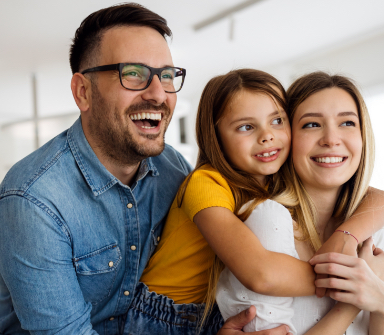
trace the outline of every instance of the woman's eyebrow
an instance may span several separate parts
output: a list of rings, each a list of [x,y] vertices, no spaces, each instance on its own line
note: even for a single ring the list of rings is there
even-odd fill
[[[344,111],[346,112],[341,112],[336,115],[339,117],[350,116],[354,116],[358,118],[358,116],[355,112],[349,111]],[[303,114],[299,120],[299,121],[304,118],[307,117],[321,117],[325,116],[321,113],[305,113],[307,114]]]
[[[349,111],[344,111],[346,112],[341,112],[337,115],[341,117],[346,116],[354,116],[358,118],[358,116],[355,112]]]
[[[299,120],[299,121],[304,118],[307,117],[323,117],[323,114],[321,113],[306,113],[304,114],[303,114]]]

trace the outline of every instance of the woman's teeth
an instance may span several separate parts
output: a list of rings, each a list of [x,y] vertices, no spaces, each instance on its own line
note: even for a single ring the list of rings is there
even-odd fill
[[[269,152],[265,152],[264,154],[258,154],[257,157],[269,157],[275,155],[277,153],[277,149],[276,151],[272,151],[268,153]]]
[[[343,161],[343,157],[323,157],[319,158],[315,157],[314,160],[319,163],[339,163]]]

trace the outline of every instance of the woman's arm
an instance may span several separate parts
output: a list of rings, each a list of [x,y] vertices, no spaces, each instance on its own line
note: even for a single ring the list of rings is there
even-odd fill
[[[359,243],[364,241],[367,239],[380,229],[384,227],[384,191],[383,191],[370,187],[367,192],[366,196],[353,215],[336,229],[351,232],[357,239]],[[316,254],[320,254],[330,252],[338,252],[346,254],[356,255],[356,241],[352,236],[344,234],[340,232],[334,232],[331,237],[327,240],[317,252]]]
[[[384,333],[384,252],[378,248],[372,251],[373,241],[371,237],[364,243],[359,255],[359,259],[345,255],[334,253],[323,254],[316,256],[310,261],[314,266],[317,273],[333,275],[339,277],[316,280],[316,286],[330,288],[330,296],[334,299],[352,304],[361,309],[371,312],[370,325],[370,334],[380,334]]]
[[[318,322],[315,326],[305,333],[305,335],[325,335],[323,334],[332,335],[340,335],[344,334],[346,330],[357,315],[361,311],[356,307],[349,304],[339,302]]]
[[[353,234],[359,242],[363,242],[384,226],[384,192],[380,190],[370,187],[367,192],[366,196],[353,215],[336,229],[346,231],[347,231]],[[331,236],[316,253],[316,255],[331,252],[338,252],[346,255],[357,256],[356,252],[357,242],[354,237],[340,232],[334,232]],[[326,290],[322,288],[316,288],[316,295],[319,297],[324,297]],[[327,278],[327,275],[317,275],[317,279]]]
[[[247,226],[228,209],[220,207],[211,207],[202,210],[195,215],[193,220],[210,246],[216,254],[245,287],[255,292],[266,295],[275,296],[298,296],[313,295],[315,291],[314,281],[315,277],[312,266],[307,263],[285,254],[268,251],[263,247],[258,239]]]

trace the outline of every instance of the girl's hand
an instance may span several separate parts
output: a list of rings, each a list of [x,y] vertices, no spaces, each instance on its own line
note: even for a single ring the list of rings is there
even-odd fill
[[[310,264],[315,266],[315,272],[319,274],[331,275],[338,278],[331,278],[319,279],[315,281],[315,286],[330,289],[329,296],[335,300],[351,304],[361,309],[384,315],[384,281],[379,278],[383,278],[384,266],[384,252],[377,248],[375,252],[372,251],[373,245],[372,237],[364,243],[359,255],[361,258],[354,257],[336,253],[329,253],[315,256],[310,260]]]
[[[237,335],[244,334],[242,328],[252,320],[256,315],[256,307],[252,306],[244,311],[228,319],[223,326],[216,335]],[[283,325],[276,328],[267,330],[257,331],[248,333],[246,334],[253,335],[293,335],[289,331],[289,327],[284,325]]]

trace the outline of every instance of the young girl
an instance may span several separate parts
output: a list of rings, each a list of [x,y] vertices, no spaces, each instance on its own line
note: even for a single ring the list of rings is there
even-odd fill
[[[286,101],[285,91],[276,78],[258,70],[242,69],[214,78],[208,83],[201,97],[197,119],[197,139],[200,150],[196,169],[183,184],[170,210],[161,240],[142,277],[127,316],[127,333],[134,334],[156,333],[161,334],[195,334],[204,314],[204,301],[212,307],[215,295],[214,287],[222,266],[215,253],[245,287],[262,294],[280,296],[301,296],[314,294],[314,273],[310,265],[291,256],[266,250],[257,238],[243,222],[252,212],[255,207],[268,199],[273,199],[288,206],[294,206],[298,201],[285,167],[280,168],[288,156],[290,144],[290,129],[285,111]],[[218,308],[214,307],[202,328],[203,333],[216,333],[222,323]],[[342,246],[351,244],[336,232],[332,238]],[[357,222],[343,224],[339,229],[351,230]],[[372,234],[363,233],[357,237],[363,240]]]

